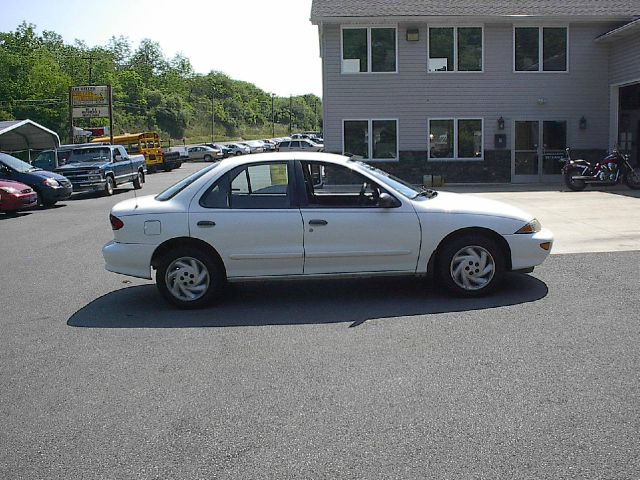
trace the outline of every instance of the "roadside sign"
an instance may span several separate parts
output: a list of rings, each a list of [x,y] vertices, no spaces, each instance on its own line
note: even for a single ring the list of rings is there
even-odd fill
[[[105,118],[109,117],[109,106],[108,105],[104,106],[97,106],[77,107],[73,107],[73,118]]]
[[[72,107],[85,106],[96,106],[98,105],[109,106],[109,99],[108,86],[76,86],[71,88],[71,103]]]

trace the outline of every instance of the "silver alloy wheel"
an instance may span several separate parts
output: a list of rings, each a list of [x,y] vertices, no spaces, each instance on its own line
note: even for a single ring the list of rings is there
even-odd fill
[[[168,290],[176,299],[187,302],[198,300],[208,291],[210,283],[210,275],[206,266],[198,259],[191,257],[181,257],[173,261],[166,270],[165,281]]]
[[[487,286],[493,278],[495,273],[495,262],[493,257],[487,249],[477,246],[467,246],[459,250],[453,257],[450,266],[450,273],[453,280],[461,289],[474,291],[480,290]]]

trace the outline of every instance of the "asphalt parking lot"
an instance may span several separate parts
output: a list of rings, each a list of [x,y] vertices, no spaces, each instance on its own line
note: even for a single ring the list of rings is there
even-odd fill
[[[53,209],[0,218],[0,332],[0,479],[394,478],[549,478],[637,479],[640,466],[638,435],[640,428],[640,317],[636,303],[640,293],[640,200],[630,191],[616,189],[577,193],[543,189],[449,187],[525,206],[556,233],[555,254],[531,275],[511,275],[503,290],[487,298],[464,300],[452,298],[424,282],[412,279],[254,284],[235,286],[221,305],[191,313],[168,308],[151,283],[104,272],[100,249],[112,236],[107,217],[111,206],[135,194],[126,188],[112,197],[76,196]],[[152,175],[139,195],[155,193],[203,165],[187,164],[177,171]]]

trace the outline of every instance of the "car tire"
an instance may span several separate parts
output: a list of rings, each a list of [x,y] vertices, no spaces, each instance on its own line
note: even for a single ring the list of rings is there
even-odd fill
[[[106,179],[105,186],[103,192],[105,196],[112,196],[114,192],[115,186],[115,184],[112,176],[107,176]]]
[[[440,283],[451,292],[459,296],[468,297],[474,297],[489,294],[500,284],[503,278],[505,269],[505,255],[503,251],[493,239],[488,236],[474,233],[456,237],[446,243],[438,253],[436,260],[436,273]]]
[[[50,208],[54,206],[57,202],[57,200],[52,200],[46,201],[41,193],[41,192],[36,191],[37,195],[38,203],[38,205],[40,205],[44,208]]]
[[[187,246],[173,249],[162,257],[158,265],[156,276],[156,284],[163,298],[172,305],[184,309],[195,309],[204,307],[219,299],[222,295],[226,281],[223,269],[217,260],[200,248]]]
[[[237,156],[242,155],[242,152],[238,151],[236,151],[235,154]]]
[[[207,162],[209,162],[213,160],[213,158],[209,155],[205,155],[204,157],[204,161]]]
[[[144,182],[144,177],[142,172],[138,172],[136,177],[133,181],[133,185],[134,189],[141,189]]]

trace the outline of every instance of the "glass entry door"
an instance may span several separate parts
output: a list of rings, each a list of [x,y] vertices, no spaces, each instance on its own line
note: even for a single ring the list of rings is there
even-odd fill
[[[565,155],[567,128],[567,121],[514,121],[514,147],[512,155],[512,182],[529,182],[556,181],[561,172],[562,160]]]

